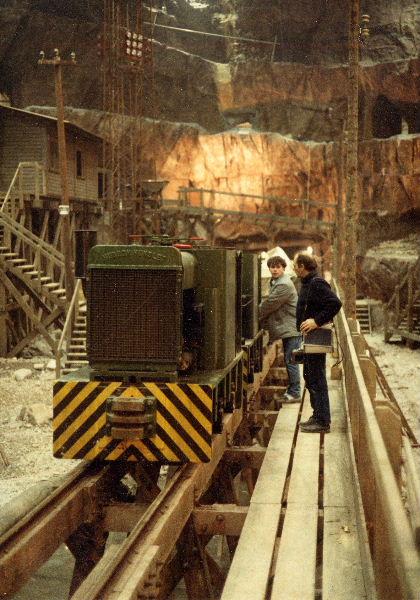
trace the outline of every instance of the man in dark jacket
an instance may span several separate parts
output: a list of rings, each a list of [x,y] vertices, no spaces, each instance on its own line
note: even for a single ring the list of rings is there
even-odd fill
[[[296,322],[297,328],[304,335],[317,328],[331,321],[341,308],[341,302],[331,289],[329,285],[317,272],[317,263],[314,257],[303,253],[297,255],[294,260],[295,271],[302,283],[298,299],[296,313]],[[330,431],[330,411],[326,371],[326,354],[304,354],[303,374],[310,397],[313,414],[309,420],[300,424],[300,430],[306,432],[325,433]]]
[[[286,262],[281,256],[273,256],[268,259],[267,264],[270,270],[271,276],[269,296],[260,303],[259,310],[259,316],[262,327],[269,332],[269,343],[282,339],[285,363],[289,381],[285,395],[280,399],[284,403],[292,403],[301,401],[300,379],[299,366],[291,362],[292,351],[301,345],[301,337],[296,327],[296,312],[297,294],[295,286],[289,276],[285,274]]]

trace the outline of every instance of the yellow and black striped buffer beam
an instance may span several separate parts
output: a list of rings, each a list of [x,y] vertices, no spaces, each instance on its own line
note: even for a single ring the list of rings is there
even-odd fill
[[[53,442],[54,456],[58,458],[113,461],[120,460],[136,461],[141,460],[164,462],[208,462],[211,458],[212,449],[211,445],[214,386],[205,384],[148,382],[128,385],[121,382],[73,381],[57,381],[54,386],[53,411]],[[151,437],[141,439],[119,440],[111,438],[107,424],[107,401],[111,398],[143,398],[153,396],[156,400],[156,433]]]

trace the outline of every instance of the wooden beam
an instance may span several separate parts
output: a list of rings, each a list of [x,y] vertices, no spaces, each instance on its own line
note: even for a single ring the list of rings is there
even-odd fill
[[[403,438],[404,458],[404,464],[406,473],[408,501],[409,507],[410,520],[414,536],[414,538],[418,548],[420,548],[420,479],[417,466],[414,457],[412,448],[408,439],[405,435]]]
[[[90,521],[93,517],[94,505],[89,499],[86,490],[89,489],[91,493],[95,493],[95,488],[101,484],[106,471],[103,470],[97,474],[91,475],[77,483],[64,497],[60,492],[60,488],[54,492],[55,498],[52,510],[43,510],[35,509],[36,513],[27,517],[26,522],[36,521],[36,526],[29,527],[21,526],[21,520],[5,534],[0,539],[2,550],[0,557],[0,597],[9,597],[13,596],[29,578],[77,528],[81,523]],[[48,496],[43,502],[47,504],[52,496]]]
[[[232,447],[227,449],[223,457],[223,461],[229,463],[240,463],[243,468],[251,467],[252,468],[260,469],[266,453],[266,449],[258,446],[252,446],[248,447]]]
[[[8,340],[7,331],[7,297],[6,288],[4,284],[0,282],[0,356],[4,357],[7,353]]]
[[[214,505],[200,506],[194,509],[193,514],[193,522],[198,535],[226,535],[239,537],[248,512],[248,506],[240,506],[233,504],[212,504]]]
[[[32,341],[39,332],[38,329],[34,329],[15,345],[7,354],[7,358],[11,358],[15,356],[25,347]],[[58,319],[61,315],[63,311],[61,308],[57,308],[50,314],[46,318],[41,321],[42,325],[46,328]]]
[[[278,411],[260,410],[261,411],[250,412],[250,417],[253,423],[265,426],[267,426],[272,429],[274,426],[278,416]]]
[[[148,504],[140,503],[134,503],[130,504],[126,503],[114,503],[104,507],[103,525],[104,531],[126,532],[130,532],[135,526],[148,507]]]
[[[9,291],[15,298],[24,312],[34,324],[35,328],[42,334],[54,352],[56,348],[56,342],[52,339],[47,330],[43,324],[39,322],[37,316],[29,305],[23,298],[19,291],[5,274],[0,270],[0,280]]]

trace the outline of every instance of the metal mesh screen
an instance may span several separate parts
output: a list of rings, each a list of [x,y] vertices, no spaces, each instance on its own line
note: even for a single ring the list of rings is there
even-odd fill
[[[88,352],[90,361],[153,362],[172,362],[177,361],[180,348],[180,300],[175,271],[120,269],[92,269],[90,273],[90,297],[88,319]]]

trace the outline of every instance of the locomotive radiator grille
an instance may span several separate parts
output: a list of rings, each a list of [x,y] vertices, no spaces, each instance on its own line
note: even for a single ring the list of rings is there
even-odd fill
[[[128,363],[149,362],[172,363],[178,360],[180,348],[180,327],[179,294],[177,272],[169,270],[109,269],[92,269],[90,275],[90,289],[91,299],[90,306],[95,307],[88,313],[88,355],[91,362],[111,362]]]

